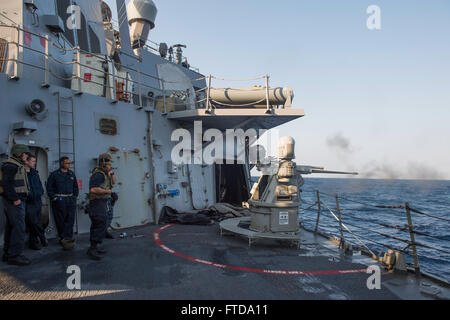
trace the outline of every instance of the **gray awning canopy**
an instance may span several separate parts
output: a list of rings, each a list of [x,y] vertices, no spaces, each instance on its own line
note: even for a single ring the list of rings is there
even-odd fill
[[[213,109],[210,114],[206,113],[206,109],[186,110],[187,111],[172,112],[167,115],[167,118],[171,120],[187,123],[192,123],[195,121],[202,121],[203,128],[215,128],[221,130],[240,128],[245,129],[253,127],[254,128],[271,129],[305,116],[304,109],[274,109],[272,114],[266,114],[266,109],[229,109]]]

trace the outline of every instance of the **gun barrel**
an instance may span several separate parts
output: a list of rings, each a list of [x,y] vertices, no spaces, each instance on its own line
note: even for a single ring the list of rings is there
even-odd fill
[[[305,171],[316,170],[323,170],[326,168],[322,166],[312,166],[300,165],[296,167],[298,168],[297,169],[301,171],[303,170],[303,171],[307,170]]]
[[[319,174],[330,174],[351,175],[357,175],[360,173],[354,172],[334,171],[327,170],[326,171],[324,167],[320,166],[312,166],[300,165],[296,168],[298,173],[302,175]]]
[[[350,175],[359,175],[359,173],[357,172],[346,172],[338,171],[320,170],[312,170],[312,173],[329,174],[333,174]]]

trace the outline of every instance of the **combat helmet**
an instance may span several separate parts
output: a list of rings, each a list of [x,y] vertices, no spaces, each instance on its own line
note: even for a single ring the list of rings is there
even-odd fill
[[[111,162],[112,160],[112,158],[110,154],[104,153],[105,154],[101,154],[98,159],[98,163],[101,168],[106,162]]]
[[[24,153],[30,153],[30,150],[28,146],[21,144],[15,144],[11,149],[11,155],[20,155]]]

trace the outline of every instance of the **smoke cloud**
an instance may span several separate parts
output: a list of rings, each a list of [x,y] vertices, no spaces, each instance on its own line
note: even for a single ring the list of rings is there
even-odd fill
[[[387,163],[380,164],[376,162],[371,162],[363,167],[361,171],[361,177],[366,178],[378,178],[391,180],[392,179],[404,179],[427,180],[445,180],[445,174],[436,169],[435,168],[425,164],[416,162],[410,162],[403,168],[393,164]]]
[[[354,159],[356,149],[354,148],[350,139],[345,137],[342,133],[338,133],[326,139],[326,145],[333,151],[347,169],[345,170],[356,171],[360,173],[359,177],[363,178],[384,179],[389,180],[404,179],[427,180],[444,180],[447,178],[445,174],[434,167],[417,161],[410,161],[405,164],[382,162],[375,160],[366,163],[359,167],[355,167],[355,163]]]
[[[328,146],[332,149],[343,152],[348,153],[352,153],[353,151],[352,147],[351,146],[350,140],[342,135],[342,133],[337,133],[337,134],[331,137],[327,138],[326,142]]]

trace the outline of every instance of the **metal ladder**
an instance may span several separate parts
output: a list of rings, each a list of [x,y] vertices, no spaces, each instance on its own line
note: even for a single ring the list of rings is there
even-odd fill
[[[74,101],[72,96],[67,98],[61,96],[59,92],[55,92],[58,98],[58,148],[59,159],[63,156],[67,156],[71,157],[71,159],[74,165],[73,170],[75,173],[75,147],[74,112]],[[63,137],[62,134],[63,128],[71,128],[72,137]],[[70,142],[72,145],[72,152],[63,151],[63,144],[66,142]],[[64,110],[61,105],[61,101],[70,101],[70,111]],[[61,119],[63,114],[70,115],[71,120],[70,123],[62,123]]]
[[[71,160],[72,164],[72,169],[76,177],[76,164],[75,141],[75,126],[74,103],[73,96],[67,97],[62,97],[59,91],[54,93],[58,99],[58,149],[59,159],[64,156],[68,156]],[[71,128],[71,137],[63,137],[62,128]],[[71,120],[70,123],[62,123],[62,114],[70,115]],[[61,105],[63,101],[70,101],[70,106],[69,111],[63,109]],[[67,152],[67,148],[63,152],[63,147],[64,143],[71,143],[72,147],[71,152]],[[75,217],[76,233],[78,236],[78,220],[77,209],[75,212]]]

